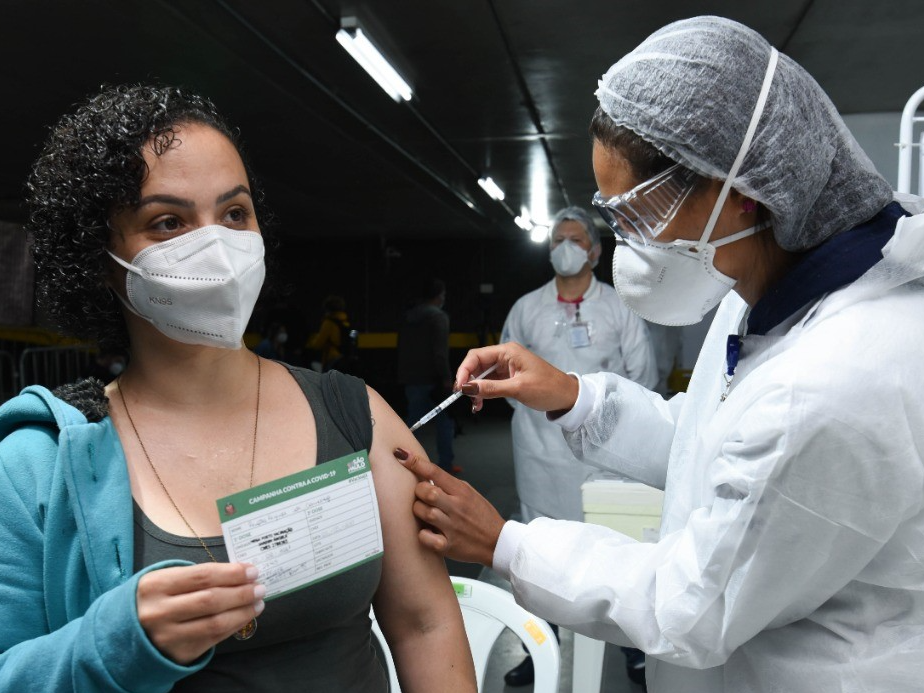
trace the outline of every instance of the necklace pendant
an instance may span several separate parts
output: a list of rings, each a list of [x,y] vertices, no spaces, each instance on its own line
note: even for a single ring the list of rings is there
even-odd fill
[[[257,622],[256,618],[252,618],[246,625],[233,634],[235,639],[240,641],[249,640],[255,633],[257,629]]]

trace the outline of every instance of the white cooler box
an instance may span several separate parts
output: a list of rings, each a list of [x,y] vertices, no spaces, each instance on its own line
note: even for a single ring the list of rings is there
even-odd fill
[[[583,510],[585,522],[606,526],[635,539],[646,542],[657,542],[659,537],[660,524],[664,492],[641,483],[620,479],[606,478],[589,480],[582,485]]]

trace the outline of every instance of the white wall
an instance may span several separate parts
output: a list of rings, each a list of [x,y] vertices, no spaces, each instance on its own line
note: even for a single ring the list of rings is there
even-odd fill
[[[884,112],[880,113],[851,114],[842,117],[852,133],[878,170],[894,189],[897,185],[898,150],[897,146],[901,116],[900,112]],[[916,175],[912,180],[916,186]]]

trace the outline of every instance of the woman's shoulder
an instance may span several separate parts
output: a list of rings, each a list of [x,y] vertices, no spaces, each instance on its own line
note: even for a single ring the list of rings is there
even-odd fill
[[[0,494],[14,493],[22,503],[31,495],[30,489],[36,489],[47,484],[54,473],[58,450],[59,431],[65,427],[87,422],[85,417],[77,410],[45,388],[38,386],[29,386],[19,395],[9,400],[0,407],[0,470],[5,480],[0,486]]]
[[[777,401],[779,411],[793,415],[797,410],[808,431],[822,425],[831,427],[832,418],[874,437],[883,417],[898,419],[924,416],[924,395],[918,385],[924,377],[924,360],[919,357],[919,345],[924,339],[924,320],[919,317],[924,309],[924,292],[917,297],[883,296],[844,307],[834,313],[826,313],[822,304],[816,317],[811,315],[755,368],[756,379],[747,376],[740,382],[742,393],[752,391],[753,396]]]
[[[321,391],[333,390],[339,395],[346,397],[357,397],[361,399],[365,398],[366,388],[365,382],[361,378],[335,370],[330,370],[323,373],[307,368],[293,365],[280,361],[279,363],[286,368],[303,388],[309,387],[316,388]]]
[[[323,405],[324,410],[355,450],[370,448],[372,436],[372,427],[368,389],[364,381],[357,377],[334,370],[321,373],[308,369],[283,363],[310,401]]]
[[[908,285],[848,305],[840,306],[828,311],[823,300],[819,306],[818,315],[807,321],[799,346],[802,358],[809,358],[804,352],[824,352],[826,362],[850,373],[867,372],[879,379],[895,373],[920,373],[924,367],[924,360],[917,357],[924,336],[924,287]]]
[[[91,419],[99,421],[108,414],[108,405],[100,382],[95,380],[96,384],[90,384],[87,389],[83,389],[81,384],[53,392],[44,387],[35,385],[27,387],[17,396],[4,403],[0,408],[0,439],[5,438],[18,429],[33,427],[45,427],[61,429],[71,425],[88,423]],[[90,390],[97,390],[96,394],[90,394]],[[90,406],[91,401],[96,402],[95,406]],[[86,409],[89,414],[85,412],[79,407]]]
[[[371,417],[374,433],[369,450],[374,474],[378,480],[377,487],[382,486],[382,491],[391,499],[406,499],[407,494],[414,495],[412,490],[416,480],[410,472],[397,462],[393,455],[394,449],[398,447],[410,450],[418,454],[425,454],[402,420],[384,398],[373,388],[366,386],[367,390]]]

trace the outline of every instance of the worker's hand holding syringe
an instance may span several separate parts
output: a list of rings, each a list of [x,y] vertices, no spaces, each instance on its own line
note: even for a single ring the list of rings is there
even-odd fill
[[[480,411],[483,399],[511,398],[539,411],[563,412],[572,408],[577,400],[579,385],[577,379],[558,369],[517,343],[509,342],[503,344],[470,350],[457,370],[456,383],[463,383],[458,391],[473,398],[473,411]]]
[[[415,431],[423,425],[432,419],[454,402],[465,394],[462,390],[458,390],[441,402],[433,409],[426,414],[418,421],[410,427],[411,432]],[[496,370],[497,365],[489,368],[476,377],[475,380],[483,378]]]
[[[505,521],[494,507],[471,486],[430,462],[426,458],[403,449],[395,449],[395,457],[421,480],[415,491],[417,499],[413,506],[413,513],[424,525],[419,534],[420,543],[432,550],[457,560],[477,562],[487,566],[492,565],[495,546]],[[412,431],[432,418],[462,393],[473,398],[473,410],[480,410],[483,399],[503,397],[513,398],[535,409],[548,411],[569,410],[577,399],[579,388],[577,379],[561,371],[516,343],[505,343],[500,345],[471,350],[458,368],[456,382],[464,383],[454,395],[443,402],[413,426]]]

